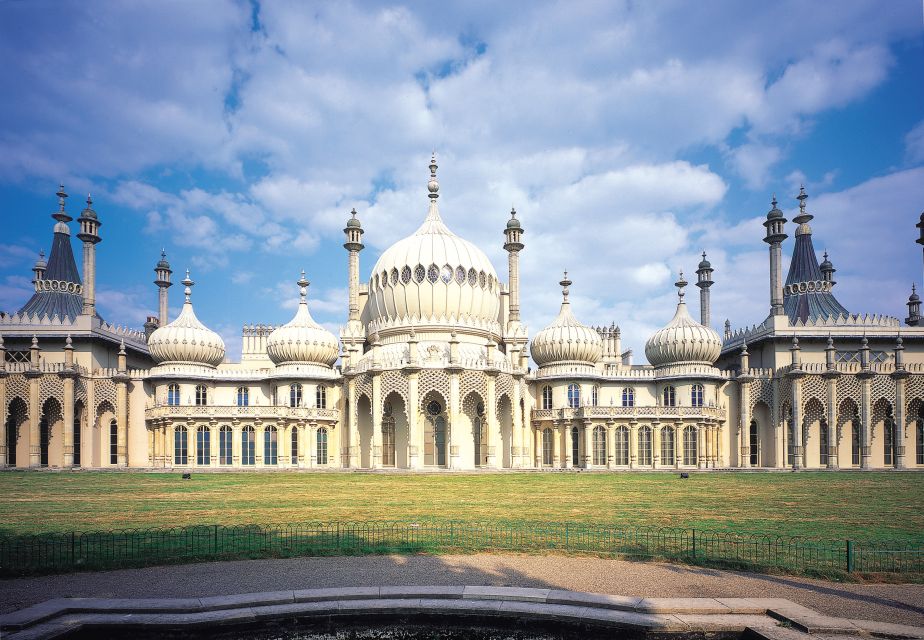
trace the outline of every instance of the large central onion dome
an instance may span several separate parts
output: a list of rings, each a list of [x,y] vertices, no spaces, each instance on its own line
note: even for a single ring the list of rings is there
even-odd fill
[[[533,360],[541,367],[554,364],[559,365],[581,365],[585,367],[592,367],[602,358],[602,338],[595,330],[580,323],[573,314],[568,300],[569,288],[572,283],[564,272],[564,279],[559,283],[563,288],[563,301],[558,316],[549,326],[538,332],[532,341],[530,349]]]
[[[685,304],[683,289],[687,284],[681,271],[680,278],[675,284],[678,288],[679,301],[674,317],[666,326],[653,334],[646,343],[645,354],[650,364],[656,367],[681,364],[699,364],[712,365],[718,358],[721,352],[722,342],[717,332],[695,321],[690,315]]]
[[[185,301],[179,316],[172,322],[155,330],[148,339],[149,352],[157,363],[177,363],[203,365],[214,367],[224,361],[225,347],[223,340],[218,334],[204,326],[196,317],[191,301],[191,288],[194,284],[187,269],[186,278],[181,282],[185,287]]]
[[[495,269],[483,251],[470,242],[455,235],[442,221],[437,205],[439,186],[436,177],[437,166],[434,158],[429,166],[431,174],[428,186],[430,203],[427,217],[414,234],[399,241],[383,252],[373,269],[369,284],[369,299],[367,305],[367,332],[387,335],[388,329],[432,324],[472,328],[481,333],[499,333],[498,315],[500,303],[500,286]]]
[[[336,337],[313,320],[309,312],[306,299],[309,283],[303,271],[300,279],[297,283],[300,289],[299,307],[293,319],[288,323],[274,330],[267,338],[266,347],[269,358],[277,365],[295,363],[319,364],[329,368],[337,361],[339,350],[339,343]]]

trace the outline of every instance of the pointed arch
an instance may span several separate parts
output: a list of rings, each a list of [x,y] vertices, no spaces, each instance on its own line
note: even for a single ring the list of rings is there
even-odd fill
[[[19,396],[12,398],[9,402],[7,408],[6,437],[6,447],[7,455],[6,464],[10,466],[24,465],[28,465],[28,430],[22,427],[28,423],[29,417],[28,403]],[[20,452],[21,448],[25,448],[25,453]]]

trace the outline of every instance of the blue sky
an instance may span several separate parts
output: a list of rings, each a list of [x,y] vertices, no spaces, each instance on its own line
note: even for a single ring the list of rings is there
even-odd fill
[[[645,338],[673,315],[675,270],[692,273],[703,248],[716,268],[712,317],[717,329],[729,317],[735,327],[762,321],[768,309],[767,251],[761,224],[773,192],[791,215],[800,183],[806,184],[818,253],[827,248],[838,271],[835,293],[848,310],[903,316],[912,280],[921,283],[922,263],[914,225],[924,206],[924,34],[920,1],[841,2],[615,2],[447,3],[41,2],[0,3],[0,207],[6,230],[0,248],[0,310],[16,311],[30,295],[31,266],[39,249],[49,250],[56,186],[63,180],[75,215],[89,191],[102,222],[97,285],[100,312],[110,321],[137,327],[157,308],[152,268],[164,246],[179,282],[187,266],[197,282],[193,298],[199,318],[222,334],[236,360],[243,322],[285,323],[295,308],[299,271],[307,270],[313,316],[334,331],[346,317],[346,259],[341,228],[355,206],[367,232],[361,261],[364,280],[383,249],[414,230],[425,215],[427,166],[432,149],[439,155],[442,215],[451,229],[482,246],[506,281],[502,231],[512,204],[527,230],[522,256],[523,314],[533,335],[558,312],[560,270],[570,271],[574,311],[585,324],[618,324],[640,360]],[[170,302],[175,310],[183,297],[175,285]]]

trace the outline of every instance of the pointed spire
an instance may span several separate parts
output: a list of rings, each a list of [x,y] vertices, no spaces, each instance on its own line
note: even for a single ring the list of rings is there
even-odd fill
[[[56,193],[58,200],[59,210],[52,214],[52,218],[61,223],[67,223],[71,221],[72,217],[66,213],[65,209],[66,205],[66,199],[69,195],[65,192],[63,182]]]
[[[799,214],[793,218],[793,221],[799,225],[796,232],[797,235],[811,234],[812,230],[808,224],[813,218],[814,216],[806,212],[806,201],[809,197],[805,192],[804,186],[800,186],[800,192],[796,199],[799,200]]]
[[[191,304],[191,288],[196,284],[190,277],[190,273],[189,269],[186,269],[186,275],[184,279],[181,283],[185,287],[184,291],[185,299],[185,304]]]
[[[439,190],[439,185],[436,173],[438,167],[435,156],[435,150],[431,156],[431,160],[429,165],[430,173],[430,178],[428,184],[429,198],[435,201],[439,196],[438,192]]]
[[[562,288],[563,298],[563,304],[569,304],[568,298],[570,289],[569,288],[572,282],[568,277],[567,270],[565,270],[563,275],[563,279],[559,283]]]
[[[300,298],[300,305],[306,305],[307,291],[310,281],[307,280],[306,275],[304,270],[302,270],[300,279],[295,283],[299,286]]]
[[[679,304],[683,304],[685,294],[684,289],[688,283],[684,278],[682,269],[679,272],[679,279],[673,284],[678,288],[678,292]]]

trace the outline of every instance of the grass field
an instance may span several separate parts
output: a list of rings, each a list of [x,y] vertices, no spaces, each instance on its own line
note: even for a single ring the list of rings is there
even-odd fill
[[[192,480],[182,481],[179,474],[0,472],[0,532],[8,534],[101,530],[117,528],[218,524],[420,519],[486,522],[499,520],[634,524],[649,527],[666,526],[845,539],[920,539],[924,528],[924,475],[913,473],[695,473],[686,481],[673,474],[447,474],[443,475],[258,473],[193,474]]]

